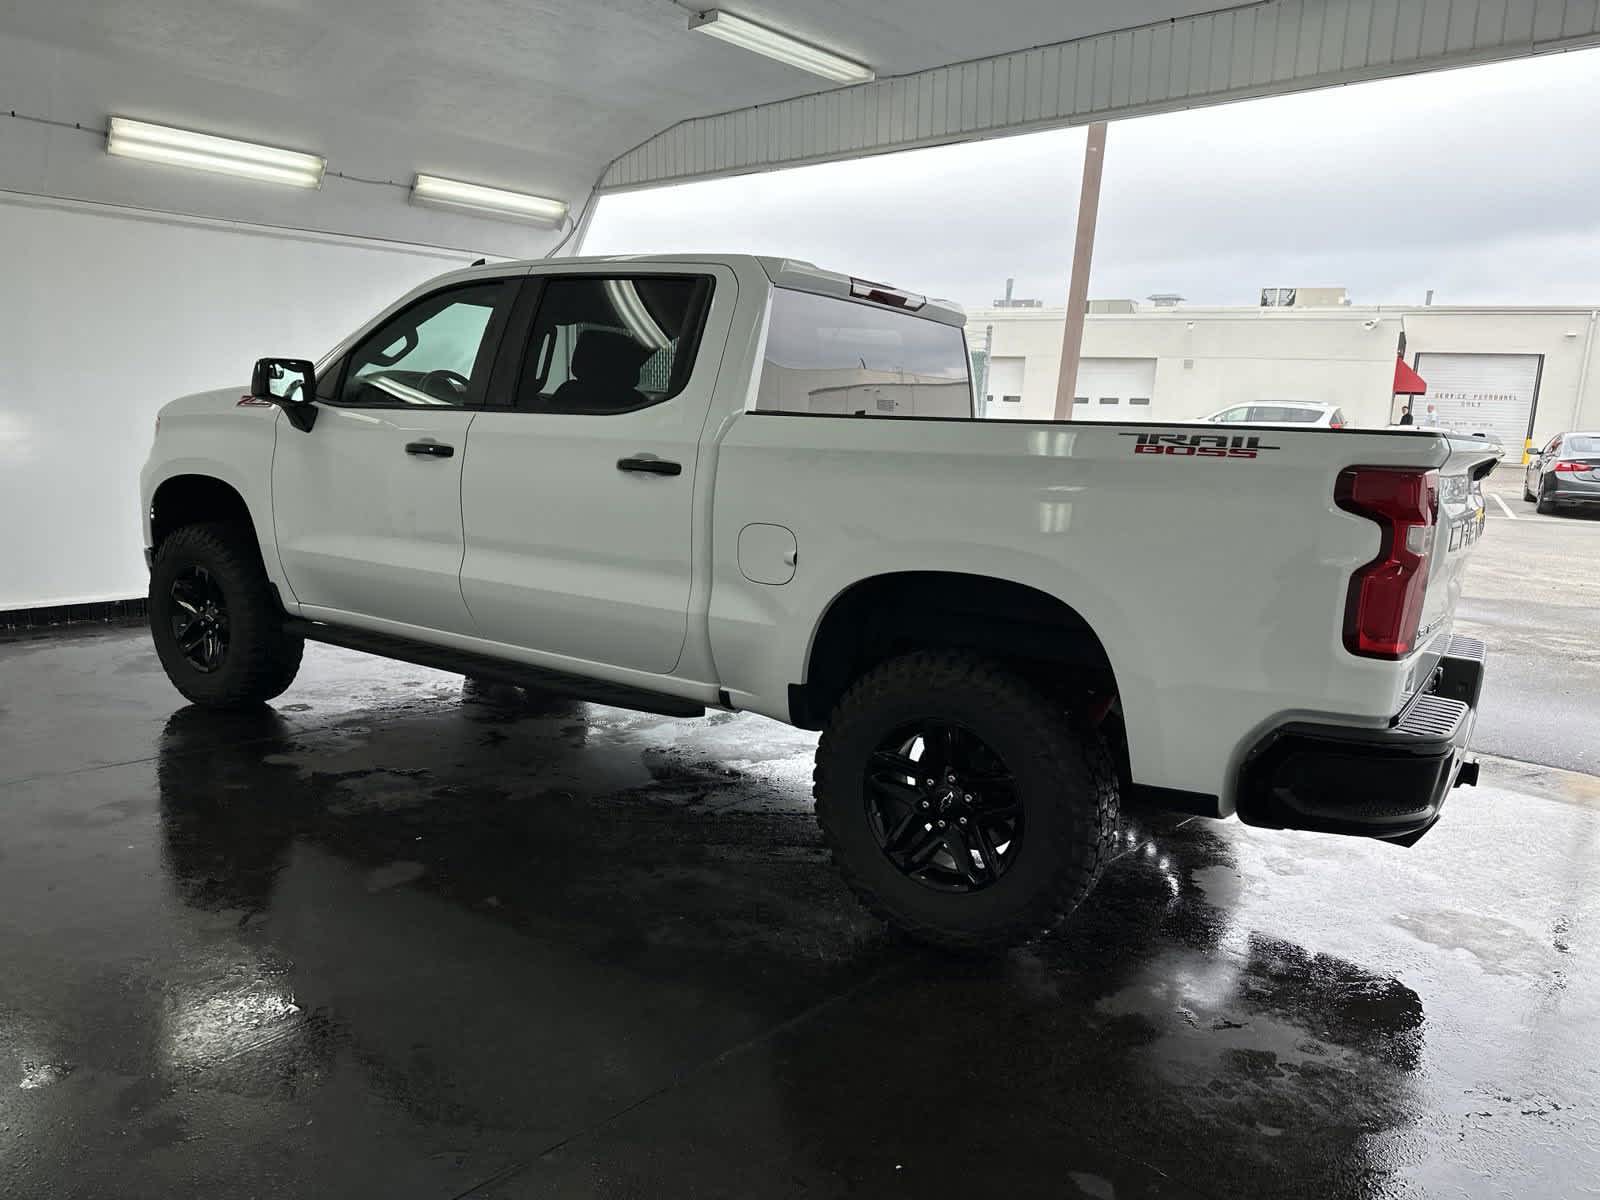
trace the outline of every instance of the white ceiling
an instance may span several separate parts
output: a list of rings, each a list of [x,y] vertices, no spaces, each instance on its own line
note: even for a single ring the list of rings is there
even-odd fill
[[[0,0],[0,190],[506,254],[539,254],[555,240],[548,232],[478,217],[445,215],[407,205],[404,189],[418,171],[560,197],[579,208],[608,163],[649,142],[618,166],[607,186],[625,186],[1005,132],[1160,107],[1185,106],[1600,40],[1600,10],[1586,0],[1106,0],[725,0],[725,7],[871,65],[886,82],[807,101],[826,81],[688,30],[692,5],[654,0]],[[320,192],[300,193],[107,157],[98,134],[109,114],[126,115],[324,154],[331,174]],[[986,63],[940,75],[940,67],[1047,46],[997,65],[991,87]],[[761,119],[734,112],[760,104]]]
[[[0,5],[0,108],[98,128],[115,112],[322,153],[334,172],[407,182],[417,170],[560,196],[579,204],[610,160],[683,119],[817,92],[826,81],[687,30],[691,7],[664,0],[80,0]],[[922,0],[728,0],[728,10],[769,23],[893,75],[1219,7],[1215,0],[999,0],[983,5]],[[56,135],[53,154],[0,144],[21,157],[0,170],[0,187],[158,205],[150,178],[94,179],[111,168],[101,160],[77,162],[72,139]],[[196,181],[201,208],[257,219],[247,196]],[[490,223],[465,217],[453,237],[494,237]],[[304,216],[274,190],[268,199]],[[380,236],[404,236],[404,229],[381,225]]]

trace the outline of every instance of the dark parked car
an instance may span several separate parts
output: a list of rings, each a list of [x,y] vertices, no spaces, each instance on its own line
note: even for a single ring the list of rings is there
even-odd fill
[[[1536,502],[1539,513],[1553,513],[1558,506],[1600,506],[1600,432],[1570,432],[1555,435],[1543,449],[1532,457],[1525,471],[1524,499]]]

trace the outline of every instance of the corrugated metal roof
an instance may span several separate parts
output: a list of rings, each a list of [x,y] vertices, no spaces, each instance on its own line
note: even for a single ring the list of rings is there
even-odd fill
[[[617,158],[602,176],[602,190],[620,190],[1076,124],[1600,43],[1600,4],[1593,0],[1267,0],[1259,4],[1176,19],[944,66],[852,87],[680,122]]]

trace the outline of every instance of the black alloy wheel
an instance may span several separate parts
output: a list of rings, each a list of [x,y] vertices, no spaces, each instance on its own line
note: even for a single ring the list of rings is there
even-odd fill
[[[194,563],[180,571],[172,581],[169,591],[173,606],[170,618],[173,635],[186,662],[200,673],[209,674],[219,670],[225,662],[230,638],[230,624],[224,593],[215,578],[206,567]]]
[[[861,674],[838,700],[818,741],[814,782],[817,818],[843,880],[869,910],[915,940],[960,950],[995,949],[1023,942],[1056,925],[1088,895],[1114,850],[1118,821],[1117,769],[1101,735],[1065,711],[1061,702],[1000,664],[963,651],[919,650],[882,662]]]
[[[240,708],[255,705],[281,694],[294,680],[302,658],[303,639],[285,630],[285,614],[265,569],[252,527],[243,521],[194,523],[175,528],[162,537],[153,557],[148,596],[149,623],[156,651],[168,679],[189,701],[214,708]]]
[[[1025,813],[1013,774],[998,754],[974,732],[955,722],[927,720],[901,726],[887,735],[867,762],[862,791],[868,822],[880,849],[899,872],[927,887],[946,892],[976,892],[993,885],[1018,858],[1025,831]]]

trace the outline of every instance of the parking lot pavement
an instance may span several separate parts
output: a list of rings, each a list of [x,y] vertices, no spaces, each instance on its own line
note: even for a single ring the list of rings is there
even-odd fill
[[[1492,475],[1486,530],[1468,567],[1455,629],[1486,641],[1491,655],[1474,745],[1488,753],[1600,774],[1600,514],[1540,515],[1522,497],[1520,467],[1511,466]]]
[[[679,721],[469,689],[456,677],[312,646],[299,683],[273,710],[228,716],[180,706],[138,629],[0,648],[0,1195],[104,1197],[967,1196],[1584,1196],[1600,1177],[1600,781],[1491,759],[1481,787],[1453,795],[1441,825],[1411,849],[1187,819],[1130,815],[1103,883],[1064,932],[995,960],[951,958],[903,946],[860,912],[828,866],[809,802],[811,736],[745,715]]]

